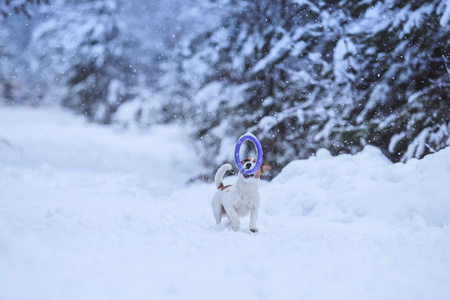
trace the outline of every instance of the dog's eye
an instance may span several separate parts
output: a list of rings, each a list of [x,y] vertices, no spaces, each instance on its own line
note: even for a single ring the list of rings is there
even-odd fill
[[[251,158],[247,158],[241,161],[242,166],[243,165],[247,162],[251,161]]]

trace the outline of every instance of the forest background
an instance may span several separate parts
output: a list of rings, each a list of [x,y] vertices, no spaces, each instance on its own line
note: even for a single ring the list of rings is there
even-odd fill
[[[266,162],[275,166],[273,176],[290,161],[314,155],[320,148],[325,148],[335,155],[342,153],[357,153],[369,144],[378,147],[393,162],[419,158],[444,148],[450,144],[450,0],[408,1],[393,0],[331,1],[279,0],[219,0],[211,1],[189,0],[142,1],[90,0],[56,0],[52,1],[12,0],[0,4],[0,100],[7,105],[62,105],[94,122],[142,127],[174,123],[183,124],[203,159],[205,172],[198,177],[208,178],[211,168],[231,160],[235,141],[244,133],[251,130],[262,142]]]

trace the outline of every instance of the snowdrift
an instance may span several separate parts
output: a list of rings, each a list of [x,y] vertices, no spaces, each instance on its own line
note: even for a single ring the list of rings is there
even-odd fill
[[[446,187],[450,181],[450,147],[435,154],[428,156],[421,160],[413,159],[404,164],[400,163],[393,164],[384,157],[380,150],[374,147],[368,146],[362,152],[355,155],[341,155],[333,158],[326,149],[320,150],[317,155],[306,160],[294,161],[287,165],[277,177],[267,186],[262,189],[267,200],[267,211],[270,215],[283,210],[292,215],[305,216],[325,217],[331,220],[350,222],[366,217],[384,219],[391,221],[411,221],[415,223],[441,227],[450,225],[450,190]]]
[[[261,208],[258,222],[259,234],[252,234],[248,228],[248,220],[242,220],[240,230],[236,233],[225,224],[215,225],[210,206],[215,184],[186,184],[198,171],[197,156],[184,135],[185,129],[174,126],[154,126],[148,130],[105,127],[88,123],[59,109],[37,109],[0,107],[0,300],[44,300],[178,299],[346,299],[372,299],[449,300],[450,264],[450,191],[447,187],[450,177],[450,149],[445,149],[422,160],[412,160],[405,164],[392,164],[375,148],[367,147],[359,154],[333,157],[324,149],[308,160],[290,162],[272,182],[260,181]],[[224,182],[232,184],[236,176],[227,176]]]

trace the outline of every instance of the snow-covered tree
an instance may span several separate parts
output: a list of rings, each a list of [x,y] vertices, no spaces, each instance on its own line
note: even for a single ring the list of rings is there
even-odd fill
[[[393,161],[406,160],[436,151],[450,144],[450,56],[450,2],[437,0],[406,1],[398,0],[325,1],[281,0],[170,0],[163,2],[148,0],[140,3],[142,9],[134,10],[138,0],[128,2],[125,10],[119,10],[115,0],[65,0],[35,31],[30,49],[34,59],[34,68],[44,79],[41,85],[68,106],[96,121],[127,123],[127,119],[146,125],[169,122],[186,122],[206,154],[205,163],[218,164],[231,158],[237,138],[250,129],[262,142],[266,159],[278,170],[292,159],[309,157],[320,148],[328,148],[332,154],[355,153],[368,144],[379,146]],[[135,19],[126,21],[131,28],[144,22],[142,28],[132,31],[143,42],[140,48],[121,19],[131,16]]]
[[[216,5],[230,8],[223,13],[222,22],[191,39],[179,52],[181,57],[178,72],[186,81],[192,92],[192,102],[195,114],[191,117],[198,128],[197,135],[209,151],[213,150],[218,153],[222,149],[228,152],[238,136],[250,128],[262,140],[267,158],[273,163],[283,165],[297,155],[308,156],[316,150],[314,135],[322,130],[326,122],[325,109],[333,104],[330,87],[333,82],[333,49],[342,33],[335,26],[340,24],[329,21],[329,14],[324,8],[309,2],[287,1],[249,1],[218,1]],[[219,159],[224,159],[224,155],[218,155]],[[319,96],[323,101],[315,101]],[[337,105],[345,106],[345,102]]]
[[[34,4],[38,4],[38,5],[42,3],[46,4],[50,4],[50,0],[6,0],[0,7],[0,14],[3,18],[7,18],[9,16],[14,13],[15,14],[23,13],[25,15],[30,18],[32,14],[31,13],[29,6]]]
[[[9,101],[10,93],[10,87],[7,81],[9,76],[10,70],[10,63],[9,59],[10,55],[8,47],[8,43],[10,34],[8,29],[2,26],[0,29],[0,96],[7,101]]]
[[[35,56],[34,67],[43,77],[51,90],[55,85],[60,88],[54,94],[56,98],[61,98],[63,105],[70,107],[78,113],[87,115],[90,119],[105,123],[109,123],[114,112],[120,105],[131,97],[130,93],[137,80],[136,73],[138,69],[137,61],[133,55],[136,41],[118,17],[118,3],[114,0],[93,0],[91,1],[68,1],[35,30],[31,48]]]
[[[177,122],[185,122],[188,117],[192,115],[190,102],[192,89],[190,85],[193,80],[189,77],[193,72],[186,72],[183,66],[185,60],[184,45],[202,29],[217,20],[207,17],[213,15],[209,10],[215,6],[206,1],[200,0],[168,0],[163,2],[155,1],[147,1],[143,4],[131,1],[129,5],[130,14],[142,16],[133,21],[126,21],[132,26],[137,24],[141,27],[142,18],[147,19],[144,27],[137,30],[137,35],[143,42],[143,47],[137,50],[143,57],[141,61],[145,61],[146,67],[145,73],[147,82],[141,82],[137,92],[141,94],[132,101],[119,109],[116,120],[122,123],[129,123],[136,122],[144,126],[156,123]],[[126,116],[131,116],[130,121],[126,122]]]
[[[286,0],[272,1],[240,0],[211,1],[217,8],[217,23],[183,40],[178,46],[178,53],[172,61],[172,78],[178,77],[180,85],[175,91],[191,103],[188,115],[197,130],[197,136],[207,150],[218,154],[216,164],[228,158],[224,153],[232,153],[232,146],[238,137],[247,130],[253,131],[262,141],[267,159],[273,164],[281,166],[295,158],[307,157],[322,147],[328,148],[333,154],[358,152],[367,144],[373,144],[384,150],[392,159],[420,157],[428,152],[448,146],[449,84],[448,69],[449,43],[449,14],[448,1],[433,0],[410,3],[395,0],[351,1],[330,2]]]
[[[366,11],[364,17],[356,22],[350,31],[354,37],[364,48],[364,60],[370,62],[360,75],[359,81],[364,81],[357,90],[359,97],[355,124],[366,130],[367,141],[381,147],[394,160],[407,160],[414,157],[419,158],[450,145],[449,125],[450,121],[450,75],[448,62],[450,57],[450,2],[437,0],[408,2],[402,1],[387,0],[374,2]]]
[[[26,57],[22,57],[21,51],[26,40],[28,26],[35,20],[29,20],[34,14],[33,7],[42,4],[50,4],[47,0],[42,1],[28,0],[9,0],[3,1],[0,5],[0,97],[4,98],[6,103],[19,103],[16,99],[25,100],[29,100],[25,94],[28,88],[29,78],[26,78],[27,72],[22,72],[26,69],[27,61]]]

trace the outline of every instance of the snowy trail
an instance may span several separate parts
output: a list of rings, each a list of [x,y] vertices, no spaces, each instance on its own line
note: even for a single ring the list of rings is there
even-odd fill
[[[450,299],[450,193],[444,184],[450,179],[450,150],[446,149],[423,160],[404,165],[394,165],[386,162],[376,150],[369,148],[359,155],[333,158],[323,151],[315,158],[290,164],[271,183],[261,182],[262,207],[258,224],[261,233],[251,234],[247,228],[248,220],[243,220],[240,232],[230,231],[225,225],[215,226],[210,207],[210,198],[214,191],[213,184],[185,184],[196,171],[197,161],[178,127],[156,127],[148,131],[122,130],[85,123],[82,119],[56,109],[0,108],[0,299],[302,299]],[[227,177],[226,182],[233,183],[234,177]]]

